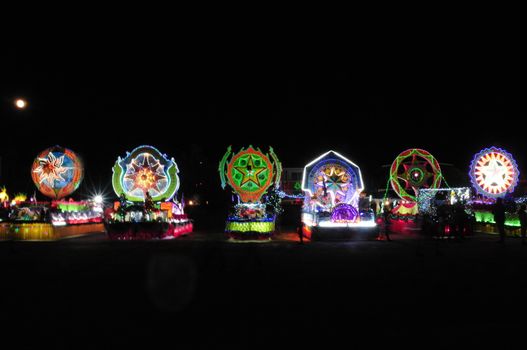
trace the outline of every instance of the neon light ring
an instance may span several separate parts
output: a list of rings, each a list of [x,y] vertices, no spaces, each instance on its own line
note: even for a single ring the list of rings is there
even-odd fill
[[[31,169],[32,180],[39,191],[43,194],[53,199],[61,199],[73,193],[79,186],[82,181],[84,173],[84,168],[81,160],[72,150],[58,146],[54,146],[43,151],[37,156],[33,162]]]
[[[399,197],[405,200],[416,202],[417,198],[418,190],[422,188],[439,188],[441,183],[442,176],[440,166],[437,160],[427,151],[420,149],[408,149],[398,155],[392,164],[390,170],[390,181],[393,189]]]
[[[138,202],[144,202],[146,191],[152,196],[152,201],[165,201],[171,199],[178,190],[180,183],[178,175],[179,170],[173,158],[170,159],[155,148],[147,145],[136,147],[132,152],[128,152],[124,158],[119,157],[116,162],[113,168],[112,184],[115,192],[119,197],[123,192],[129,201]]]
[[[511,154],[504,150],[496,147],[492,147],[484,149],[475,155],[471,163],[469,173],[473,187],[475,188],[477,192],[485,196],[494,198],[503,197],[508,193],[512,193],[517,185],[519,177],[519,172],[517,164]]]

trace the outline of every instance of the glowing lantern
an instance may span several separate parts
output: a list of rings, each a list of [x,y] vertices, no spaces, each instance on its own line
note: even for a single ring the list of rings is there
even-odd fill
[[[154,201],[163,201],[168,200],[173,197],[179,187],[178,167],[173,158],[169,159],[155,148],[151,146],[139,146],[121,160],[120,156],[113,167],[113,175],[112,182],[115,193],[119,196],[124,193],[128,200],[136,202],[144,202],[147,191]]]
[[[512,193],[518,183],[519,175],[519,171],[515,160],[511,154],[502,149],[496,147],[492,147],[483,150],[476,154],[470,166],[469,174],[473,185],[477,192],[485,196],[495,198],[504,196],[508,193]]]
[[[32,166],[31,171],[32,178],[38,190],[43,194],[53,199],[61,199],[73,193],[79,186],[83,178],[84,170],[81,159],[71,150],[59,146],[55,146],[45,150],[38,155],[35,159]]]

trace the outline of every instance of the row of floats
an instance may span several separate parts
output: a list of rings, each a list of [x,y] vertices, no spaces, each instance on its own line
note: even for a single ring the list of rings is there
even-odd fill
[[[118,199],[110,207],[105,207],[100,197],[80,202],[65,199],[79,187],[84,175],[83,163],[79,156],[70,149],[57,146],[46,149],[35,158],[31,170],[31,176],[36,187],[50,201],[38,201],[35,197],[28,199],[22,195],[10,200],[5,188],[0,192],[0,239],[29,240],[54,240],[103,231],[109,239],[120,240],[163,239],[176,238],[193,232],[193,222],[185,213],[184,204],[177,200],[177,192],[180,185],[179,170],[175,160],[151,146],[142,145],[118,158],[113,167],[112,185]],[[464,212],[482,223],[492,224],[491,206],[496,198],[510,198],[518,182],[519,174],[516,162],[510,153],[494,146],[483,150],[476,155],[470,166],[471,188],[441,188],[443,177],[438,161],[428,152],[422,149],[409,149],[399,154],[391,165],[388,183],[397,195],[397,201],[387,197],[373,200],[366,194],[360,167],[344,156],[334,151],[324,153],[305,166],[301,183],[303,207],[299,232],[312,240],[328,238],[376,238],[379,233],[379,214],[383,213],[384,220],[414,224],[420,215],[442,223],[445,231],[447,217],[454,215],[453,207],[461,205]],[[280,201],[286,194],[279,190],[283,167],[272,147],[267,153],[250,145],[235,152],[229,147],[219,163],[219,174],[222,188],[229,187],[235,195],[225,226],[225,233],[233,240],[270,240],[276,230],[276,220],[281,211]],[[521,204],[521,199],[512,199],[512,203]],[[514,218],[508,224],[516,225]]]

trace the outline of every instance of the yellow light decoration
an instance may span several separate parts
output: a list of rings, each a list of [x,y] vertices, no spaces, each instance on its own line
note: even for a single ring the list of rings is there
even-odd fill
[[[157,181],[153,172],[149,169],[141,169],[138,175],[137,179],[137,183],[138,187],[140,187],[144,190],[146,190],[152,187],[155,183]]]
[[[27,195],[22,193],[18,193],[18,195],[17,193],[13,199],[13,201],[15,201],[17,203],[21,202],[25,202],[27,199]]]
[[[8,196],[5,186],[0,192],[0,202],[5,202],[9,201],[9,194]]]
[[[76,225],[59,227],[55,227],[49,223],[2,223],[0,226],[0,240],[57,240],[69,237],[73,237],[96,232],[104,232],[104,224]]]
[[[392,213],[398,215],[406,216],[411,215],[409,216],[414,216],[418,214],[418,206],[416,202],[409,202],[407,203],[402,203],[400,204],[392,210]]]

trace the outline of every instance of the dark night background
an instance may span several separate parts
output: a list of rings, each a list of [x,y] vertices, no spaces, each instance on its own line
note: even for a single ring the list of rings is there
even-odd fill
[[[476,236],[461,244],[396,235],[393,242],[367,241],[299,243],[277,240],[264,244],[235,244],[225,241],[223,227],[229,194],[220,188],[217,165],[229,144],[236,149],[251,144],[265,150],[272,145],[285,167],[300,167],[330,148],[340,152],[360,166],[368,192],[386,186],[387,168],[399,152],[414,147],[428,149],[445,167],[445,177],[451,186],[468,184],[467,169],[475,152],[495,144],[514,154],[525,181],[525,65],[519,52],[524,40],[513,41],[510,34],[474,24],[467,33],[455,33],[456,41],[445,35],[451,24],[445,16],[438,24],[436,36],[430,36],[414,24],[393,15],[409,32],[392,35],[392,28],[382,29],[382,40],[366,35],[378,26],[371,21],[357,30],[348,28],[338,40],[333,33],[313,35],[299,25],[294,33],[282,36],[280,44],[266,32],[276,24],[270,19],[262,25],[263,35],[238,37],[207,29],[205,39],[194,37],[182,40],[202,25],[197,21],[183,30],[173,27],[170,38],[159,38],[157,33],[130,32],[126,24],[99,44],[96,38],[88,45],[75,33],[61,44],[51,43],[56,36],[43,37],[37,46],[20,38],[21,44],[0,46],[0,108],[1,162],[0,184],[10,192],[34,193],[29,167],[37,153],[56,144],[73,149],[85,163],[85,180],[73,197],[77,199],[101,189],[112,198],[111,169],[116,159],[141,144],[151,144],[177,161],[186,199],[198,193],[212,203],[209,213],[215,212],[214,230],[201,230],[209,215],[196,219],[196,232],[188,238],[165,241],[116,242],[99,235],[54,242],[1,242],[0,263],[3,268],[0,292],[0,321],[9,325],[1,335],[12,336],[22,349],[26,343],[63,348],[108,344],[116,347],[196,344],[208,349],[221,344],[241,344],[243,348],[269,348],[289,343],[302,347],[321,342],[327,347],[386,341],[392,348],[396,342],[457,346],[462,339],[473,345],[524,340],[527,289],[525,248],[512,238],[503,245],[494,245],[495,235]],[[26,98],[30,107],[20,112],[12,106],[15,97]],[[246,28],[218,15],[219,19],[239,33]],[[157,299],[175,302],[177,311],[156,303]],[[177,22],[188,14],[180,10],[167,24]],[[358,11],[346,14],[348,23],[363,15]],[[319,32],[318,16],[306,20]],[[484,18],[483,24],[496,24],[493,16]],[[87,30],[100,26],[94,16]],[[58,31],[66,35],[70,28],[64,24]],[[141,18],[132,18],[133,24],[143,24]]]
[[[250,143],[263,149],[273,146],[285,167],[301,167],[326,150],[333,149],[346,155],[360,166],[369,192],[384,187],[387,176],[385,164],[390,164],[398,153],[408,148],[419,147],[430,151],[440,162],[454,165],[456,176],[445,175],[452,186],[469,180],[465,175],[473,155],[482,148],[494,145],[503,147],[515,156],[522,172],[525,158],[522,121],[525,107],[522,90],[513,89],[521,78],[520,73],[497,61],[470,58],[442,53],[385,57],[380,54],[371,59],[345,61],[335,52],[297,60],[289,56],[255,48],[235,51],[200,48],[176,51],[132,46],[127,48],[91,48],[6,49],[0,85],[2,125],[2,170],[0,182],[11,192],[33,193],[34,189],[28,170],[37,152],[56,144],[73,149],[84,158],[86,179],[74,197],[105,188],[108,195],[114,196],[110,183],[112,167],[117,157],[141,144],[151,144],[175,159],[179,166],[183,192],[188,196],[198,193],[212,198],[220,192],[217,165],[227,146],[232,144],[236,149]],[[26,98],[30,104],[27,110],[17,111],[11,101],[18,96]]]

